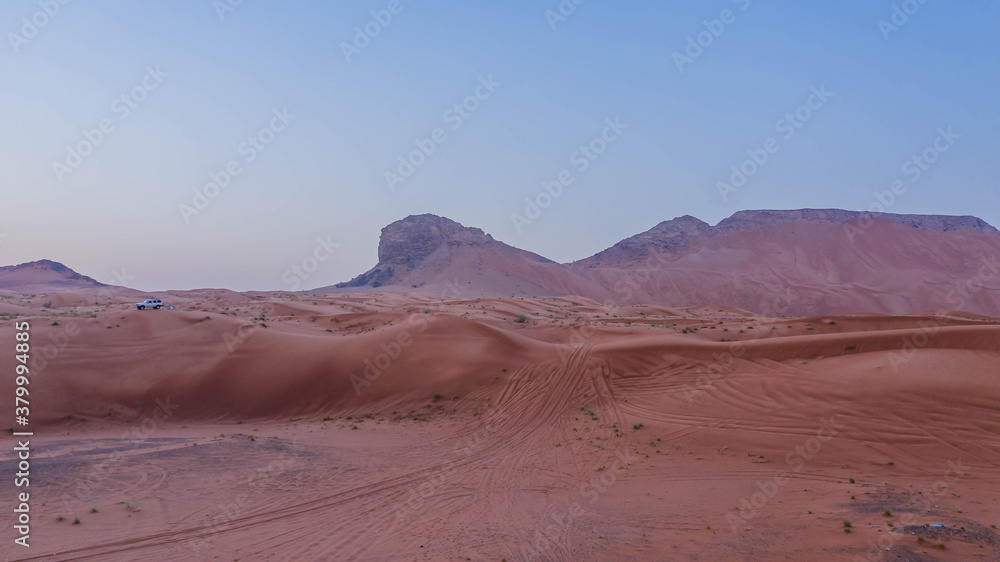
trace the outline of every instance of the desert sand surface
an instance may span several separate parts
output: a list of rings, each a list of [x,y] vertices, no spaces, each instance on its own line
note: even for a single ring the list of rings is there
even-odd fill
[[[149,293],[177,309],[136,311],[132,291],[83,289],[55,294],[0,292],[0,342],[14,342],[14,321],[32,323],[32,545],[29,551],[3,547],[7,560],[807,560],[999,560],[1000,550],[1000,318],[941,310],[898,316],[863,314],[770,318],[727,307],[606,306],[582,297],[437,299],[425,294],[338,294],[246,293],[212,290]],[[16,462],[10,446],[0,451],[3,474],[11,474]],[[1,345],[4,365],[14,364],[12,345]],[[0,417],[13,420],[13,403],[2,402]],[[4,477],[0,494],[12,498],[16,488]],[[13,395],[11,377],[2,378],[4,396]],[[15,517],[6,509],[0,519],[9,530]]]

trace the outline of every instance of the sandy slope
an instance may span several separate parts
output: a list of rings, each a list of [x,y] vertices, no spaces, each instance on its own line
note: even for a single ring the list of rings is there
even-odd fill
[[[7,295],[0,302],[0,341],[14,342],[12,320],[30,319],[37,356],[31,386],[35,436],[32,549],[3,547],[8,559],[439,560],[1000,560],[1000,502],[1000,321],[960,312],[892,316],[869,314],[767,319],[732,308],[607,307],[579,297],[439,301],[424,295],[311,296],[200,291],[163,293],[177,311],[135,311],[127,298],[83,293],[74,297]],[[3,448],[0,471],[13,473],[11,447]],[[11,478],[2,478],[0,496],[13,497]],[[0,420],[12,419],[10,400],[1,401]],[[4,397],[13,394],[10,376],[0,384]],[[4,365],[13,365],[10,347],[2,344]]]

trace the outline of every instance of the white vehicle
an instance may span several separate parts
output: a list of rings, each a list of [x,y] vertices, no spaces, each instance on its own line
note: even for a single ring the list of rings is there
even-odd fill
[[[143,310],[146,308],[160,309],[162,305],[162,300],[158,299],[146,299],[145,301],[135,304],[139,310]]]

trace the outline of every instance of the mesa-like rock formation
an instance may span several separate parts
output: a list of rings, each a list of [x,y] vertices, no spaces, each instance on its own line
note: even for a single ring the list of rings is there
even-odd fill
[[[314,291],[368,291],[425,292],[447,297],[582,295],[611,305],[652,304],[668,306],[730,306],[772,316],[825,314],[850,311],[901,314],[929,310],[959,310],[1000,316],[1000,232],[977,217],[867,213],[833,209],[741,211],[713,226],[689,215],[668,220],[583,260],[563,265],[498,241],[482,231],[435,215],[410,216],[383,228],[378,251],[379,264],[347,283]]]
[[[502,294],[556,294],[545,285],[521,279],[515,272],[513,284],[508,282],[513,272],[519,269],[531,269],[536,266],[560,271],[559,264],[538,255],[506,245],[477,228],[466,227],[450,219],[429,214],[409,216],[382,228],[378,249],[378,263],[373,268],[349,281],[327,289],[378,288],[417,289],[428,287],[457,297],[471,285],[473,290]]]

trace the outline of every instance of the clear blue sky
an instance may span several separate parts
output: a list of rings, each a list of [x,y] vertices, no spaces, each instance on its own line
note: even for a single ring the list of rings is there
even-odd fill
[[[902,213],[973,214],[1000,226],[1000,117],[997,112],[1000,63],[1000,3],[989,1],[902,3],[911,12],[901,26],[880,29],[878,20],[892,21],[892,1],[807,2],[748,0],[648,2],[587,0],[561,22],[546,16],[560,1],[400,1],[391,20],[347,59],[343,49],[389,0],[329,3],[244,1],[221,17],[214,2],[49,1],[50,18],[37,0],[7,0],[0,9],[0,128],[0,182],[2,193],[0,260],[4,265],[48,257],[107,283],[123,269],[130,286],[146,289],[185,288],[292,289],[283,273],[315,251],[318,236],[340,244],[301,285],[304,289],[345,280],[374,265],[380,227],[409,214],[434,213],[483,229],[503,241],[562,262],[583,258],[666,219],[690,213],[713,224],[740,209],[822,207],[865,209],[898,178],[905,188],[887,210]],[[525,213],[525,197],[536,198],[565,169],[572,180],[534,221],[517,230],[510,215]],[[198,214],[185,217],[180,209],[232,160],[241,172]],[[717,186],[771,137],[773,153],[738,190],[722,198]],[[399,157],[416,149],[415,138],[435,151],[391,190],[385,172],[398,173]],[[88,156],[67,157],[66,145],[88,147],[84,132],[102,125],[110,130]],[[808,119],[787,139],[778,121],[811,101]],[[603,134],[613,142],[594,141],[604,151],[584,167],[578,150]],[[910,159],[936,144],[948,152],[930,151],[935,161],[916,175]],[[703,30],[701,51],[678,67],[678,57]],[[609,117],[629,126],[619,134],[604,130]],[[262,152],[240,144],[272,124],[257,142]],[[809,97],[814,86],[834,94],[824,101]],[[950,127],[953,138],[940,141],[938,129]],[[465,102],[473,111],[447,112]],[[45,24],[33,31],[22,18]]]

